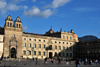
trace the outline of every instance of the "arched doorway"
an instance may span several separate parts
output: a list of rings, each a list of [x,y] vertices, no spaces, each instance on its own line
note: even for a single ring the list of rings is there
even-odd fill
[[[11,58],[16,58],[16,50],[17,49],[13,48],[11,50]]]

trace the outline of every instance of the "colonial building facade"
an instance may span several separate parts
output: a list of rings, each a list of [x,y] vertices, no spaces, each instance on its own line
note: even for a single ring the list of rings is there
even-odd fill
[[[42,34],[38,34],[28,33],[23,32],[22,27],[22,23],[19,17],[17,17],[13,25],[13,20],[12,20],[10,15],[6,18],[4,28],[3,27],[4,38],[4,46],[3,48],[4,50],[3,54],[5,55],[2,56],[6,57],[9,56],[11,58],[15,58],[22,57],[26,58],[39,57],[37,58],[42,59],[46,57],[50,58],[53,57],[58,57],[56,56],[62,57],[73,58],[73,45],[76,43],[74,42],[78,42],[78,37],[73,31],[72,29],[70,32],[62,32],[62,28],[60,31],[61,32],[55,32],[51,29],[47,32],[46,33],[41,35]]]

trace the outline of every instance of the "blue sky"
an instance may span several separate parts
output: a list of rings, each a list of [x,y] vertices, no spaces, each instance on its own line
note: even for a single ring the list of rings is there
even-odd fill
[[[51,27],[52,25],[52,29],[56,32],[56,31],[60,31],[60,28],[62,28],[62,30],[67,32],[73,29],[74,32],[80,37],[87,35],[93,35],[98,37],[99,39],[100,37],[100,0],[0,0],[0,26],[4,27],[5,20],[8,15],[11,15],[12,18],[15,22],[15,19],[19,16],[22,22],[23,29],[25,32],[41,34],[45,34],[45,32],[49,30]]]

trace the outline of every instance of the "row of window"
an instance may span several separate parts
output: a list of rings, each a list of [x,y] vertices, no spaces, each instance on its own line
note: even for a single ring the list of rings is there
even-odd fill
[[[65,43],[66,42],[62,42],[64,45]],[[43,42],[46,42],[44,39]],[[59,44],[61,44],[61,43],[60,41]],[[23,39],[26,40],[26,38]],[[31,41],[31,39],[28,40]],[[36,41],[36,39],[33,40]],[[41,42],[41,40],[38,41]],[[54,42],[57,43],[57,41]],[[69,42],[66,43],[67,45],[68,43]],[[69,44],[72,45],[72,43]]]
[[[72,53],[65,53],[67,54],[63,53],[62,54],[62,55],[61,54],[60,52],[58,55],[57,55],[56,51],[55,53],[55,56],[58,56],[59,55],[60,56],[62,56],[69,57],[68,56],[72,57]],[[28,51],[28,55],[31,55],[32,54],[31,51]],[[26,51],[24,49],[23,54],[24,55],[26,55]],[[41,55],[41,51],[38,51],[38,54],[39,55]],[[36,55],[37,53],[36,51],[34,51],[34,55]],[[45,52],[43,52],[44,57],[45,56]]]
[[[7,25],[8,26],[10,26],[11,28],[12,25],[13,24],[8,22]],[[19,27],[20,29],[21,25],[19,24],[17,24],[16,27],[18,28]]]
[[[26,55],[26,51],[23,51],[23,55]],[[31,51],[28,51],[28,55],[31,55]],[[41,55],[41,51],[38,51],[38,55]],[[36,55],[36,51],[34,51],[34,55]],[[43,52],[44,57],[45,56],[45,52]]]
[[[23,46],[26,47],[26,43],[25,42]],[[31,43],[29,43],[29,47],[31,48]],[[38,47],[41,48],[41,44],[39,44]],[[34,44],[34,48],[36,48],[36,44]],[[59,46],[59,50],[61,50],[61,46]],[[70,47],[69,50],[72,50],[72,47]],[[45,48],[45,45],[43,45],[43,48]],[[57,46],[55,46],[55,49],[57,49]],[[63,51],[65,48],[63,45]],[[68,46],[66,49],[67,50],[68,50]]]
[[[71,40],[72,39],[71,35],[70,37],[66,36],[63,35],[63,39],[66,38],[66,39],[70,39]]]

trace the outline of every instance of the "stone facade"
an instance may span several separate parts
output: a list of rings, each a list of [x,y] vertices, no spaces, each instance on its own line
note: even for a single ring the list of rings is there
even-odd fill
[[[59,31],[61,32],[55,32],[51,29],[43,35],[39,34],[27,33],[23,32],[22,27],[22,25],[19,17],[17,17],[17,20],[16,18],[14,25],[13,23],[13,19],[12,21],[11,16],[8,16],[5,22],[4,29],[4,57],[10,56],[8,57],[12,58],[16,58],[21,57],[28,58],[37,57],[41,59],[45,58],[46,57],[50,58],[53,57],[58,57],[56,56],[62,57],[73,58],[73,44],[74,46],[75,42],[78,42],[78,37],[73,31],[72,29],[69,34],[69,32],[62,32],[62,30]]]
[[[0,34],[0,56],[1,58],[3,53],[3,49],[4,41],[3,43],[4,37],[4,35]]]

